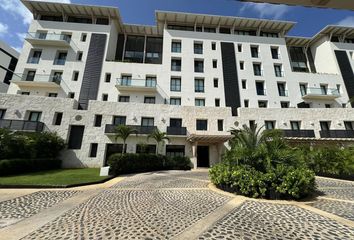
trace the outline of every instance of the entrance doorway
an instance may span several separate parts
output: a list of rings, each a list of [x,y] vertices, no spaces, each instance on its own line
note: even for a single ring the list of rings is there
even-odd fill
[[[197,167],[210,167],[209,158],[209,146],[197,146]]]

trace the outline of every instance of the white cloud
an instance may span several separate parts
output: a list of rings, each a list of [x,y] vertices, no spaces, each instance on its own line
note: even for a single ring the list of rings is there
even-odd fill
[[[26,36],[26,33],[21,33],[20,32],[16,33],[17,36],[20,41],[23,41]]]
[[[7,25],[0,22],[0,35],[3,35],[7,33],[8,31],[8,26]]]
[[[13,47],[13,46],[11,47],[17,51],[17,52],[21,53],[22,49],[22,47]]]
[[[337,23],[338,25],[350,27],[354,27],[354,16],[348,16]]]
[[[30,24],[33,18],[31,13],[30,12],[20,1],[21,0],[0,0],[0,8],[7,12],[20,18],[22,18],[22,20],[25,25]],[[57,2],[66,3],[70,3],[70,0],[34,0],[37,1]]]
[[[290,12],[290,7],[285,5],[272,4],[262,3],[244,3],[239,12],[242,14],[248,11],[253,11],[258,13],[260,18],[269,17],[275,19],[279,19],[285,15],[289,10]]]

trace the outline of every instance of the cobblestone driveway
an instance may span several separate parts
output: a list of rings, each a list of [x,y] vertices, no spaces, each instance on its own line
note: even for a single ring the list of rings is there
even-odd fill
[[[143,239],[146,240],[153,239],[256,239],[336,239],[345,240],[354,239],[354,205],[353,192],[354,184],[321,178],[318,179],[319,188],[325,195],[313,202],[302,204],[310,209],[296,205],[273,202],[240,199],[238,204],[229,208],[231,202],[238,198],[212,191],[208,187],[208,176],[206,171],[187,172],[181,171],[169,171],[133,175],[110,187],[101,189],[87,199],[80,202],[61,214],[56,215],[50,220],[30,230],[18,229],[18,231],[27,231],[20,239]],[[85,190],[65,190],[63,191],[41,191],[0,203],[0,219],[15,219],[19,220],[28,219],[28,223],[34,222],[41,211],[48,208],[55,208],[58,203],[85,193]],[[19,239],[6,236],[6,231],[9,226],[4,225],[0,230],[0,239]],[[316,212],[317,209],[330,213],[348,222],[340,221],[334,217]],[[9,227],[15,227],[20,223],[15,223]]]

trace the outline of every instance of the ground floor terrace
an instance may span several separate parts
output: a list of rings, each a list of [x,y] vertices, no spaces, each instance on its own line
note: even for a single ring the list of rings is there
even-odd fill
[[[266,239],[354,239],[354,182],[324,178],[317,178],[318,189],[322,192],[319,197],[301,202],[275,201],[257,200],[234,195],[220,191],[211,186],[206,169],[197,171],[166,171],[137,174],[116,178],[103,184],[66,189],[0,189],[0,239],[136,239]]]

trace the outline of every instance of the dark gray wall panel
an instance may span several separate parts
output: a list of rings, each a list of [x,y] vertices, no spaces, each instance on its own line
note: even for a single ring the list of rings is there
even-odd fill
[[[222,60],[223,70],[224,85],[225,99],[226,106],[232,108],[232,115],[237,117],[237,107],[241,107],[239,87],[238,81],[238,77],[234,44],[230,43],[222,42],[221,45]]]
[[[124,44],[125,38],[124,34],[120,34],[118,35],[116,51],[115,60],[121,61],[122,60]]]
[[[87,110],[88,104],[88,100],[97,100],[97,97],[100,79],[104,57],[105,52],[105,48],[107,37],[107,35],[103,34],[92,34],[85,67],[80,93],[79,100],[79,109]]]
[[[81,149],[82,142],[84,133],[85,126],[72,125],[70,128],[69,138],[68,145],[68,149]]]
[[[345,85],[348,95],[349,98],[353,98],[354,96],[354,75],[352,67],[347,54],[346,51],[343,51],[335,50],[335,54],[337,59],[338,64],[340,68],[341,74],[344,81]],[[351,106],[354,107],[354,103],[352,101]]]

